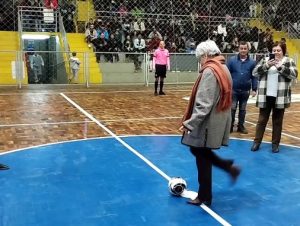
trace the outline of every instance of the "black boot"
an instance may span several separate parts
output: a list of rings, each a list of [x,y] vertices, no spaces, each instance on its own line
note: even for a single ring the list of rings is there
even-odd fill
[[[239,132],[243,134],[248,134],[248,132],[246,128],[245,129],[244,125],[238,125],[237,133],[238,132]]]
[[[233,131],[235,119],[236,110],[232,109],[231,110],[231,114],[232,118],[230,132],[231,134]]]
[[[230,131],[231,134],[233,132],[234,124],[231,124]]]
[[[253,152],[258,151],[260,147],[260,143],[254,142],[253,143],[253,144],[251,148],[251,152],[252,150]]]
[[[164,82],[162,81],[160,81],[160,88],[159,95],[165,95],[164,91],[163,93],[163,88]]]
[[[155,81],[155,90],[154,95],[157,96],[158,95],[157,91],[158,87],[158,81]]]
[[[196,199],[191,199],[186,202],[189,204],[199,206],[202,204],[206,204],[204,205],[209,206],[211,205],[211,200],[203,200],[198,197],[194,198]]]
[[[274,153],[278,153],[279,151],[279,145],[275,144],[272,144],[272,152]]]

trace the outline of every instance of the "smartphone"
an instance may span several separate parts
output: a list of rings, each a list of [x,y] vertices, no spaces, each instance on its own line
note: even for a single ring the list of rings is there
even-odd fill
[[[269,60],[275,59],[275,54],[274,53],[270,53],[269,56]]]

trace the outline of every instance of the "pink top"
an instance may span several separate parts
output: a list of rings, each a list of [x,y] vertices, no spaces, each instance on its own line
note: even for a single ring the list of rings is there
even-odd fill
[[[153,56],[153,69],[155,66],[155,64],[162,65],[167,65],[167,69],[170,69],[170,64],[169,51],[166,49],[157,48],[154,53]]]

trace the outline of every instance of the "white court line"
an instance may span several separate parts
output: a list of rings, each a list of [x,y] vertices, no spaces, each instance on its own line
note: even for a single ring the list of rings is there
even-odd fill
[[[298,140],[300,140],[300,137],[297,137],[284,132],[281,133],[281,134],[288,137]],[[298,98],[297,101],[300,101],[300,94],[294,94],[296,100],[296,98]],[[256,123],[253,123],[246,120],[245,122],[252,125],[256,126]],[[300,111],[298,111],[287,111],[284,113],[296,113]],[[184,100],[189,100],[189,97],[183,97]],[[246,115],[252,115],[257,114],[259,113],[254,113],[250,114],[250,113]],[[273,130],[267,127],[266,128],[266,129],[267,130],[271,131]]]
[[[141,154],[125,142],[119,137],[106,127],[90,114],[82,108],[72,100],[64,94],[60,93],[67,101],[75,107],[87,117],[98,125],[123,145],[129,150],[136,155],[141,159],[164,178],[169,181],[172,178],[166,174]],[[226,220],[219,216],[219,215],[203,204],[199,205],[201,207],[215,219],[220,223],[225,226],[232,226]]]
[[[298,140],[300,140],[300,137],[298,137],[288,134],[284,132],[281,133],[281,134],[288,137]],[[246,120],[245,122],[252,125],[256,126],[256,123],[253,123]],[[272,131],[272,129],[268,127],[266,127],[266,130],[271,131]]]
[[[0,123],[0,128],[6,127],[10,127],[25,126],[30,126],[47,125],[53,125],[70,124],[78,124],[88,122],[93,122],[91,121],[73,121],[69,122],[50,122],[34,123],[29,123],[25,124],[27,123],[21,124],[3,124],[1,125]]]
[[[12,150],[4,152],[0,152],[0,156],[12,153],[20,152],[21,151],[25,151],[31,149],[35,149],[41,147],[45,147],[60,144],[62,144],[74,142],[80,142],[89,140],[106,139],[110,139],[111,137],[112,136],[109,136],[105,137],[93,137],[89,138],[77,139],[61,141],[54,142],[26,147]],[[133,134],[135,135],[122,135],[118,136],[121,138],[134,137],[164,137],[168,136],[173,137],[180,137],[183,135],[173,134],[147,134],[139,135]],[[246,138],[230,137],[230,139],[235,140],[249,141],[253,141],[252,139]],[[293,145],[289,144],[282,143],[282,145],[289,147],[298,148],[299,150],[300,146]],[[264,141],[262,142],[265,143],[270,143],[272,142]]]
[[[109,122],[124,121],[138,121],[153,120],[159,120],[174,119],[178,119],[183,117],[175,117],[171,116],[173,117],[162,117],[146,118],[138,118],[122,119],[117,119],[105,120],[105,122]]]
[[[300,113],[300,111],[290,111],[286,110],[284,114],[289,113]],[[257,115],[260,113],[258,112],[256,113],[248,113],[245,115]]]
[[[68,91],[63,93],[72,94],[102,94],[121,93],[153,93],[153,91],[151,90],[125,90],[123,91],[90,91],[86,92],[82,91]],[[56,95],[61,93],[61,91],[53,91],[49,92],[34,92],[16,93],[0,93],[0,96],[23,95],[36,95],[34,94],[43,95]],[[167,91],[174,92],[189,92],[192,90],[176,90],[170,89]]]

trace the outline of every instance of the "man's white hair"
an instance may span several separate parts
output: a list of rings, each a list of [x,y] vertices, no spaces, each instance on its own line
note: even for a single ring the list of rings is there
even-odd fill
[[[196,49],[196,53],[195,53],[197,58],[199,58],[204,55],[212,56],[217,55],[222,53],[214,41],[210,40],[208,40],[203,42],[199,43]]]

